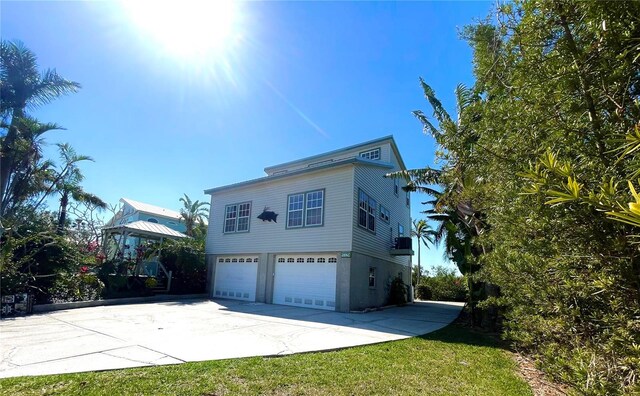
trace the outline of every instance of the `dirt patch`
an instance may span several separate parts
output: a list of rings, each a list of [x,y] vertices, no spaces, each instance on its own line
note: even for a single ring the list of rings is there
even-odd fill
[[[562,396],[569,395],[570,389],[568,386],[551,382],[544,374],[544,373],[535,367],[535,363],[530,359],[525,356],[518,353],[512,352],[513,358],[517,362],[519,370],[519,374],[530,386],[535,396]]]

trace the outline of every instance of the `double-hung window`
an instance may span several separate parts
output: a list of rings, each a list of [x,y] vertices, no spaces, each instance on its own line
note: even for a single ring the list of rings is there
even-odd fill
[[[321,226],[323,223],[324,197],[324,190],[316,190],[308,192],[292,194],[288,196],[287,213],[287,228],[294,228],[316,226]]]
[[[377,207],[377,203],[374,199],[370,197],[363,191],[359,189],[359,211],[358,222],[360,226],[372,232],[375,232],[375,224]]]
[[[287,226],[288,228],[301,227],[303,226],[304,206],[304,194],[293,194],[288,197],[288,221]]]
[[[322,225],[323,217],[323,213],[324,191],[322,190],[307,193],[306,196],[305,221],[305,226],[313,226]]]
[[[389,223],[390,219],[390,213],[388,209],[382,205],[380,205],[379,212],[379,216],[381,220],[387,223]]]
[[[249,223],[251,208],[251,203],[249,202],[227,205],[225,208],[224,233],[247,232],[249,231]]]

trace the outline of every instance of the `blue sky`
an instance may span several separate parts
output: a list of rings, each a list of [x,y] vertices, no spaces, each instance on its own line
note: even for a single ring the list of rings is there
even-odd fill
[[[84,188],[114,205],[122,196],[177,210],[183,192],[193,199],[208,200],[202,190],[263,176],[262,168],[392,134],[409,169],[433,164],[435,147],[432,139],[422,134],[420,124],[412,117],[411,110],[429,110],[417,81],[421,75],[431,85],[452,115],[455,111],[454,88],[458,83],[473,84],[470,47],[457,36],[462,27],[487,16],[492,6],[489,2],[255,2],[237,3],[232,27],[220,47],[205,53],[176,53],[167,49],[162,40],[175,37],[191,42],[184,34],[207,12],[197,11],[184,26],[178,13],[171,14],[162,39],[149,32],[118,2],[1,2],[1,34],[3,40],[20,40],[37,55],[41,69],[54,67],[64,77],[82,83],[81,92],[65,97],[32,112],[40,121],[60,123],[67,130],[48,133],[47,143],[68,142],[80,153],[92,156],[96,161],[81,166],[86,177]],[[422,263],[428,267],[442,262],[441,251],[423,252]],[[429,197],[413,195],[412,218],[421,218],[419,203]]]

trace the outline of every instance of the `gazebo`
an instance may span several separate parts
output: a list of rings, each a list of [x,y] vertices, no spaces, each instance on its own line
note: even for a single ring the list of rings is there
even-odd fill
[[[127,238],[138,238],[149,241],[160,241],[160,247],[165,239],[174,239],[188,238],[188,236],[161,224],[140,220],[130,223],[118,225],[107,226],[102,229],[103,235],[103,247],[108,259],[113,259],[124,256],[125,251],[130,247],[127,244]],[[165,268],[159,261],[157,256],[145,261],[139,260],[133,272],[133,276],[145,275],[151,277],[157,277],[158,273],[158,268],[162,270],[168,279],[167,289],[169,291],[172,273]]]

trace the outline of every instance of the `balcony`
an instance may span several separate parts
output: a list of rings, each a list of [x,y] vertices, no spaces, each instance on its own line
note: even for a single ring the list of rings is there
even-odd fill
[[[410,256],[414,255],[414,251],[412,249],[412,239],[409,237],[397,237],[394,244],[390,250],[390,255],[395,256]]]

